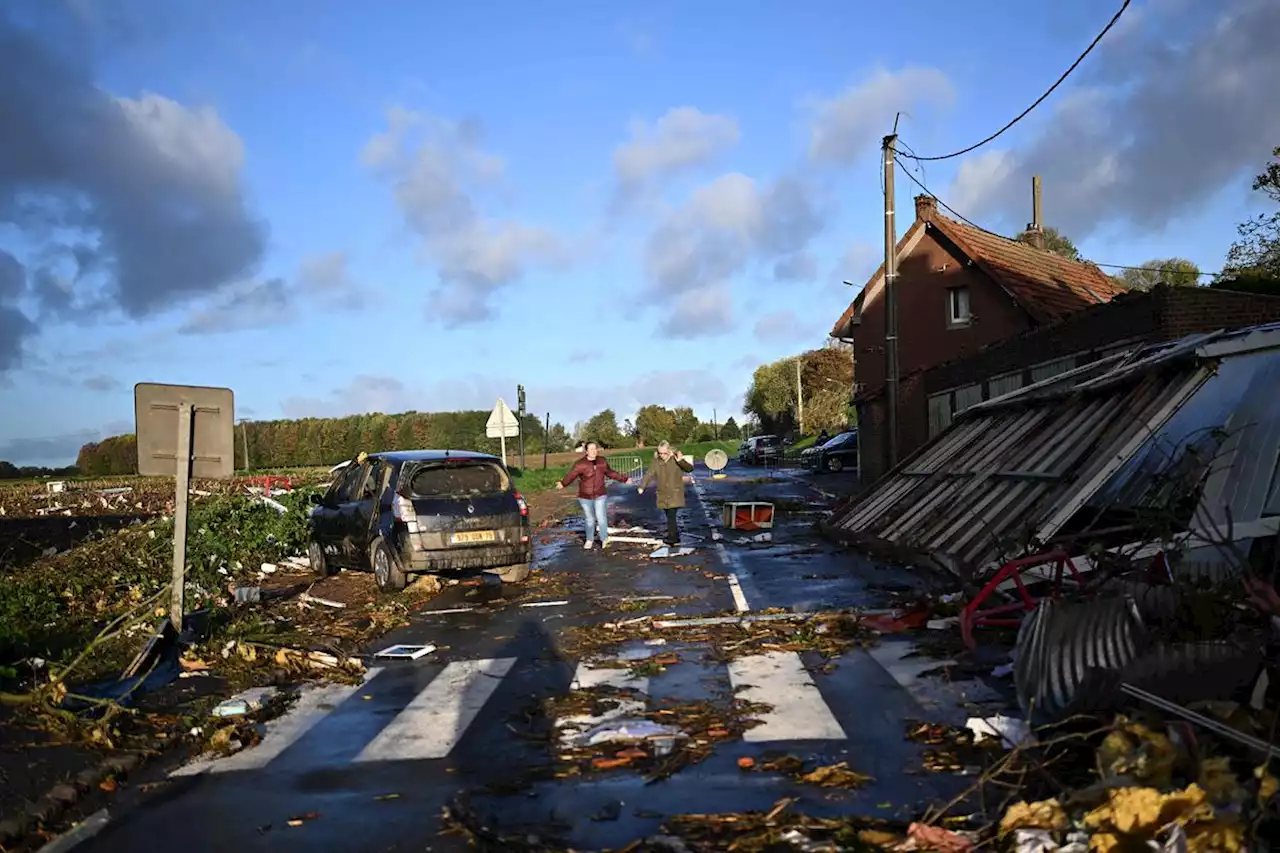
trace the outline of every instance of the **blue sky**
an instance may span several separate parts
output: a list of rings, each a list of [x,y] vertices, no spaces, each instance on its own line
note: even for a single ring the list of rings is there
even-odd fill
[[[21,63],[20,87],[0,97],[0,120],[19,131],[0,145],[0,246],[14,262],[0,286],[0,457],[21,463],[67,464],[83,441],[132,429],[132,385],[142,380],[232,387],[239,416],[259,419],[370,411],[481,409],[525,384],[531,409],[569,424],[609,405],[625,417],[641,404],[692,405],[702,416],[736,414],[755,365],[822,343],[833,321],[879,261],[882,243],[878,145],[900,110],[902,139],[921,155],[950,152],[988,135],[1037,97],[1115,13],[1115,0],[1027,8],[928,1],[892,11],[846,2],[440,3],[254,2],[27,0],[0,18],[0,44]],[[1211,10],[1189,0],[1154,0],[1135,4],[1077,75],[1027,120],[985,148],[916,173],[945,201],[984,226],[1013,234],[1030,218],[1030,174],[1043,174],[1045,215],[1095,261],[1128,264],[1176,254],[1217,270],[1240,220],[1259,208],[1247,185],[1280,140],[1280,119],[1270,102],[1280,71],[1272,50],[1280,13],[1264,0],[1230,0]],[[909,211],[917,187],[900,177],[898,210]]]

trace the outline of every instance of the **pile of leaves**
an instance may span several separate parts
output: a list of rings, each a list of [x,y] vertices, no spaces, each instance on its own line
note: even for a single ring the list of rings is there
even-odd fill
[[[723,624],[656,627],[652,617],[623,618],[616,622],[580,626],[569,630],[563,640],[567,654],[576,658],[606,657],[624,644],[645,638],[662,637],[673,643],[707,645],[713,659],[726,660],[773,651],[816,652],[826,659],[836,658],[851,648],[872,645],[878,635],[851,613],[823,613],[769,621],[737,621]],[[754,616],[787,615],[785,610],[763,610]],[[722,614],[727,618],[739,614]]]

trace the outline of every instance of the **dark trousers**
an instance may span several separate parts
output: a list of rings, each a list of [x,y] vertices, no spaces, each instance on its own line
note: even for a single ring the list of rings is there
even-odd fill
[[[664,511],[666,516],[667,530],[665,541],[671,545],[678,545],[680,540],[678,521],[677,514],[679,509],[675,508],[666,508]]]

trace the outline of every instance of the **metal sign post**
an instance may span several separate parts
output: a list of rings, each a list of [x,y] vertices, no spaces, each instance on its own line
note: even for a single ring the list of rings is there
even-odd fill
[[[507,462],[506,445],[506,438],[518,436],[519,430],[519,422],[514,414],[502,398],[498,398],[497,402],[486,424],[486,435],[490,438],[499,438],[501,442],[501,452],[504,466]]]
[[[526,403],[525,390],[523,385],[518,385],[518,405],[517,409],[518,413],[519,437],[520,466],[522,470],[525,468],[525,445],[523,429],[523,421],[526,411]]]
[[[187,520],[191,478],[228,479],[234,474],[234,398],[231,389],[139,383],[135,387],[135,410],[139,475],[145,476],[175,476],[175,490],[172,583],[169,618],[175,630],[181,632],[184,612]]]

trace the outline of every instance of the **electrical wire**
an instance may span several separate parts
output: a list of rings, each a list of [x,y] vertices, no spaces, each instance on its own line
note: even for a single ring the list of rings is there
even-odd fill
[[[938,196],[903,166],[902,173],[928,195],[936,201],[938,205],[950,213],[957,219],[969,226],[988,235],[1012,242],[1019,242],[1006,236],[990,230],[977,224],[957,211]],[[1124,270],[1153,271],[1151,267],[1098,262],[1091,260],[1087,262],[1099,267]],[[1198,272],[1199,277],[1209,276],[1213,277],[1225,275],[1222,271]]]
[[[1034,102],[1014,118],[998,130],[982,140],[958,151],[943,155],[924,157],[912,154],[903,154],[912,159],[922,162],[940,161],[958,157],[973,151],[991,142],[1006,132],[1029,114],[1052,94],[1074,71],[1115,25],[1130,5],[1131,0],[1124,0],[1122,5],[1109,22],[1084,51],[1058,79]]]

